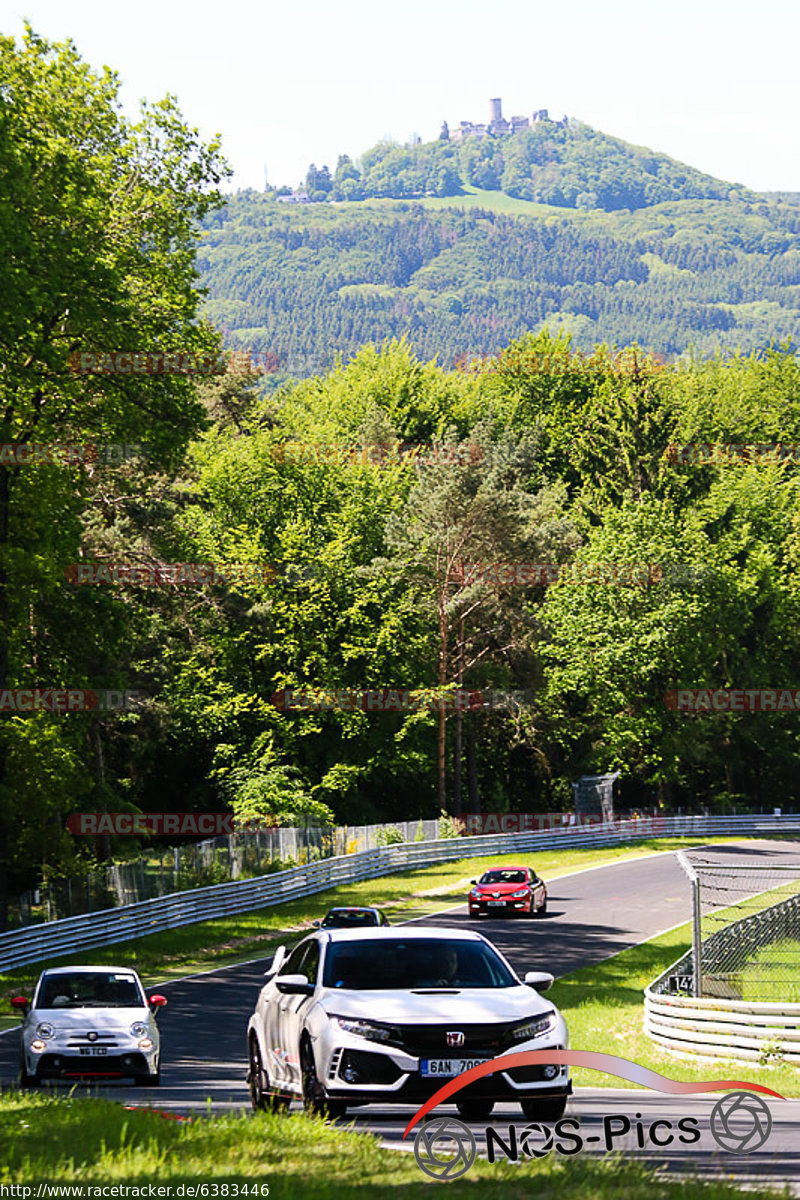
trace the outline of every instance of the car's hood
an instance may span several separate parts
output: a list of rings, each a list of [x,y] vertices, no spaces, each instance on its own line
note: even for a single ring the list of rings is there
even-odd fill
[[[417,991],[324,989],[319,999],[329,1013],[390,1023],[413,1023],[437,1025],[447,1023],[451,1025],[510,1021],[540,1014],[553,1009],[554,1005],[525,984],[509,988],[477,989],[429,989]]]
[[[51,1024],[56,1031],[75,1031],[94,1030],[100,1032],[116,1030],[124,1030],[128,1032],[132,1023],[136,1021],[147,1022],[150,1015],[149,1010],[143,1007],[105,1008],[52,1008],[31,1010],[28,1020],[35,1025],[41,1022]]]
[[[476,885],[476,888],[482,895],[487,896],[495,895],[502,896],[518,891],[529,888],[529,884],[524,882],[522,883],[512,883],[482,884]]]

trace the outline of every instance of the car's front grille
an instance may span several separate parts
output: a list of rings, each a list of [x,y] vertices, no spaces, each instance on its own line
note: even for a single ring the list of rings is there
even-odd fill
[[[399,1039],[392,1038],[392,1044],[398,1045],[409,1054],[416,1057],[460,1057],[478,1053],[491,1057],[509,1048],[513,1043],[512,1032],[519,1022],[476,1024],[462,1024],[455,1018],[449,1025],[403,1025],[399,1027],[400,1035]],[[448,1044],[447,1033],[461,1033],[464,1039],[460,1045]]]
[[[99,1047],[114,1048],[118,1046],[117,1035],[110,1033],[98,1033],[90,1039],[88,1033],[78,1032],[72,1032],[68,1037],[67,1048],[89,1047],[94,1046]]]

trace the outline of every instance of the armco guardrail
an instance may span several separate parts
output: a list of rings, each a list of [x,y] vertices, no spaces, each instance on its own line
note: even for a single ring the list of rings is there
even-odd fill
[[[704,998],[656,993],[653,984],[645,990],[645,1032],[660,1046],[679,1055],[769,1062],[779,1057],[790,1063],[800,1063],[800,1004],[780,1003],[763,1003],[715,998]],[[692,956],[688,955],[668,969],[663,977],[684,974],[690,967]]]
[[[704,817],[652,818],[599,825],[575,832],[568,829],[544,832],[475,836],[431,842],[395,844],[384,848],[327,859],[274,874],[201,888],[18,930],[0,935],[0,971],[120,942],[206,920],[275,905],[306,896],[340,885],[462,858],[507,853],[526,853],[563,848],[609,845],[656,836],[769,835],[800,830],[800,818],[749,816],[745,817]]]
[[[800,897],[794,895],[735,922],[700,943],[696,923],[695,946],[645,989],[645,1031],[657,1044],[678,1055],[766,1062],[780,1060],[800,1064],[800,1003],[753,1001],[706,994],[712,991],[719,978],[720,961],[732,947],[743,963],[747,955],[778,941],[796,928],[796,918]],[[673,979],[680,987],[701,990],[703,996],[675,994],[671,991]],[[701,976],[701,988],[696,987],[698,972]]]

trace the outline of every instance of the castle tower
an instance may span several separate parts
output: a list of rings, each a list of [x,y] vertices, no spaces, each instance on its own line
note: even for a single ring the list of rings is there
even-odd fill
[[[502,102],[500,98],[494,98],[489,100],[490,106],[490,124],[502,121]]]

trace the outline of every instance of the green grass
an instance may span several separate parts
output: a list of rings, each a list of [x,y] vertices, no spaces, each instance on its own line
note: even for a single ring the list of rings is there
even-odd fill
[[[571,1048],[619,1055],[663,1074],[686,1081],[731,1077],[764,1084],[786,1096],[800,1097],[800,1074],[795,1066],[786,1064],[769,1067],[734,1059],[706,1060],[676,1057],[660,1047],[645,1034],[643,1027],[643,990],[691,948],[691,925],[687,924],[650,941],[624,951],[596,966],[584,968],[558,980],[547,994],[563,1012],[569,1028]],[[574,1085],[589,1087],[631,1087],[636,1086],[623,1080],[585,1069],[578,1069],[573,1074]]]
[[[546,881],[572,871],[698,844],[695,838],[652,839],[610,847],[553,851],[548,853],[467,858],[414,871],[341,886],[310,897],[150,935],[105,948],[89,950],[0,973],[0,1004],[9,1013],[8,999],[15,994],[30,991],[41,970],[50,965],[68,965],[72,963],[124,964],[137,970],[148,983],[268,955],[283,941],[292,941],[309,931],[312,921],[334,905],[379,905],[393,921],[431,914],[464,900],[471,880],[490,866],[521,862],[533,863]],[[704,841],[731,841],[736,839],[721,838]]]
[[[463,209],[479,208],[510,215],[529,215],[539,217],[568,217],[572,219],[580,219],[585,216],[584,210],[543,204],[512,197],[498,190],[483,190],[464,184],[464,195],[445,197],[426,197],[416,202],[430,209],[454,208]]]
[[[800,1004],[800,941],[787,939],[769,944],[757,951],[741,974],[742,1000],[755,1001],[763,998],[765,976],[769,977],[770,970],[775,983],[780,982],[781,1002]],[[780,967],[773,966],[777,962],[781,963]]]
[[[111,1101],[9,1093],[0,1096],[0,1143],[3,1147],[0,1185],[55,1182],[85,1185],[214,1184],[230,1183],[268,1185],[270,1200],[360,1200],[409,1200],[436,1194],[410,1154],[384,1149],[373,1135],[324,1124],[319,1118],[234,1115],[179,1123],[149,1112],[127,1111]],[[757,1187],[744,1194],[727,1181],[701,1182],[655,1175],[630,1157],[563,1159],[553,1156],[520,1164],[475,1162],[464,1177],[447,1185],[448,1200],[515,1200],[532,1195],[541,1200],[563,1197],[572,1200],[644,1200],[683,1200],[687,1197],[730,1200],[746,1195],[756,1200],[788,1195],[785,1191]]]

